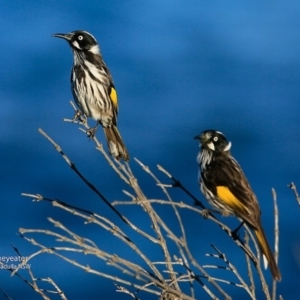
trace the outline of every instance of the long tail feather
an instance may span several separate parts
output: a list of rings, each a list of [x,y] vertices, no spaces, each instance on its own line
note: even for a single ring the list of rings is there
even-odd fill
[[[112,125],[111,127],[103,127],[107,142],[108,147],[110,154],[118,159],[122,159],[126,161],[130,160],[129,159],[129,155],[124,143],[118,130],[116,126]]]
[[[258,229],[254,230],[258,241],[259,247],[262,253],[264,261],[265,269],[269,264],[270,270],[274,279],[280,281],[281,279],[281,275],[279,269],[275,260],[272,252],[269,245],[264,232],[261,226]]]

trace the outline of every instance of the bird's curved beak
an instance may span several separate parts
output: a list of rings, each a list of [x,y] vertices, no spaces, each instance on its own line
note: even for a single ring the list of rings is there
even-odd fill
[[[208,139],[209,138],[205,135],[207,134],[202,133],[194,137],[194,139],[198,140],[201,146],[202,145],[203,145],[207,143]]]
[[[194,139],[198,140],[202,143],[206,141],[207,138],[206,137],[203,133],[200,134],[194,137]]]
[[[68,41],[70,41],[73,35],[69,33],[68,34],[56,33],[57,34],[52,34],[53,37],[56,37],[64,39]]]

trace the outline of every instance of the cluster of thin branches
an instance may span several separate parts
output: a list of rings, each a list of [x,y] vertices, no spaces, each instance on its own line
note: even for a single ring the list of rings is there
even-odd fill
[[[33,270],[28,270],[29,278],[25,278],[20,275],[21,267],[38,256],[47,253],[55,256],[85,271],[112,281],[116,287],[116,292],[127,294],[129,298],[141,299],[144,293],[149,293],[160,299],[198,299],[200,291],[206,294],[206,298],[219,299],[232,299],[225,287],[230,285],[243,290],[246,298],[257,299],[257,290],[262,290],[266,299],[278,299],[275,280],[269,288],[261,268],[259,249],[250,229],[244,224],[245,234],[243,239],[222,222],[211,212],[172,175],[160,165],[156,171],[164,175],[165,182],[160,181],[151,169],[135,158],[134,161],[149,175],[154,185],[164,193],[164,199],[150,199],[145,195],[132,171],[129,164],[120,162],[110,157],[104,150],[101,144],[96,137],[92,137],[97,149],[103,156],[111,168],[129,188],[123,191],[127,200],[119,201],[113,201],[107,197],[92,183],[87,179],[58,144],[40,128],[40,133],[50,142],[69,166],[78,176],[116,216],[116,220],[112,221],[104,215],[58,200],[49,198],[39,194],[22,194],[37,202],[44,201],[76,217],[86,226],[93,224],[98,227],[99,232],[104,231],[110,234],[111,239],[118,239],[124,246],[107,252],[99,243],[78,234],[61,221],[51,217],[47,218],[53,229],[31,229],[19,228],[20,236],[33,245],[37,247],[37,251],[28,256],[17,269],[11,271],[13,275],[17,275],[44,299],[50,299],[51,293],[59,295],[61,299],[67,299],[62,289],[56,285],[54,279],[48,278],[36,278],[33,274]],[[220,229],[220,234],[227,234],[240,249],[245,258],[245,268],[248,272],[246,277],[244,271],[238,270],[217,245],[211,245],[211,253],[205,254],[212,258],[213,263],[209,265],[200,264],[190,249],[182,216],[182,210],[187,210],[191,213],[199,215],[199,222],[205,219],[218,225]],[[89,254],[100,260],[104,261],[110,267],[109,272],[104,272],[93,266],[83,264],[67,255],[75,252],[84,255]],[[150,233],[143,230],[137,224],[136,220],[127,218],[122,212],[122,206],[135,206],[140,210],[139,215],[144,214],[143,220],[149,223],[152,231]],[[146,253],[141,245],[132,236],[140,235],[140,240],[149,242],[153,248],[161,250],[161,259],[155,261],[150,252]],[[169,206],[177,220],[177,224],[169,224],[160,216],[158,207],[163,206]],[[275,217],[275,254],[278,259],[278,245],[279,241],[278,216],[276,193],[272,190],[273,194]],[[181,190],[192,200],[190,205],[187,200],[178,202],[173,200],[169,191],[176,188]],[[82,131],[86,132],[90,128],[85,117],[77,113],[75,119],[65,119],[65,121],[79,124]],[[39,240],[39,234],[48,237],[48,242],[52,246],[47,246]],[[47,290],[43,289],[38,285],[42,281],[48,282],[51,288]],[[131,249],[135,255],[129,258],[123,253],[125,248]],[[226,271],[220,272],[220,277],[213,276],[212,269],[221,269]],[[234,280],[228,280],[224,278],[230,273]],[[180,228],[180,233],[176,232],[174,228]],[[136,263],[137,259],[144,263]],[[296,188],[293,184],[293,188],[296,193]]]

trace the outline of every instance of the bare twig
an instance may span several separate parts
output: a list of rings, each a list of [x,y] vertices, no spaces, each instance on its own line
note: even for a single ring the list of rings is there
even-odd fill
[[[275,246],[274,257],[277,264],[278,264],[279,250],[279,214],[277,202],[277,196],[276,192],[274,188],[272,188],[272,192],[274,209],[274,230],[275,242]],[[272,300],[276,300],[276,296],[277,280],[273,279],[272,288]]]
[[[34,239],[30,239],[23,235],[22,236],[23,238],[32,244],[41,248],[42,249],[38,251],[30,256],[29,260],[36,256],[41,254],[44,253],[48,253],[57,256],[73,265],[78,267],[89,273],[97,275],[111,280],[115,282],[119,282],[119,283],[134,287],[134,288],[141,289],[142,287],[141,285],[130,282],[132,281],[127,281],[118,277],[110,275],[106,273],[101,272],[91,268],[89,266],[85,266],[74,260],[72,260],[65,256],[57,252],[58,251],[60,250],[69,251],[73,249],[66,247],[54,247],[48,248],[35,241]],[[159,292],[156,291],[152,289],[146,289],[146,291],[154,294],[159,295]],[[75,248],[74,251],[76,250]]]
[[[84,225],[95,224],[100,231],[104,231],[124,246],[115,251],[104,249],[94,241],[79,235],[60,221],[49,217],[48,219],[55,228],[54,230],[42,229],[28,229],[20,228],[21,237],[39,249],[28,257],[28,261],[45,253],[53,255],[85,271],[110,280],[114,282],[118,292],[126,294],[132,298],[138,300],[141,291],[158,296],[162,299],[181,299],[192,300],[197,298],[195,286],[200,285],[209,298],[216,299],[220,296],[225,299],[231,299],[230,295],[223,289],[222,283],[233,285],[245,289],[251,299],[255,299],[255,288],[251,265],[251,260],[256,268],[267,300],[270,298],[267,286],[260,267],[258,244],[247,226],[244,227],[247,233],[244,241],[237,234],[224,224],[210,211],[171,174],[158,164],[157,168],[171,180],[171,184],[166,184],[160,181],[150,168],[137,159],[134,159],[141,167],[154,181],[156,187],[162,191],[164,199],[149,199],[141,188],[136,177],[127,162],[123,163],[109,156],[95,136],[89,138],[95,142],[96,148],[103,156],[114,172],[130,187],[122,192],[132,201],[116,201],[112,202],[106,197],[83,175],[58,144],[41,129],[38,130],[53,146],[70,167],[91,190],[122,220],[121,227],[124,223],[129,226],[124,230],[111,220],[92,211],[71,205],[61,200],[46,198],[39,194],[22,194],[37,201],[46,201],[58,208],[81,219]],[[250,280],[250,287],[246,282],[235,267],[217,247],[212,245],[217,254],[209,254],[223,261],[222,266],[212,265],[201,265],[194,257],[189,248],[184,225],[181,218],[181,209],[188,209],[217,224],[245,253]],[[58,294],[61,299],[65,300],[66,296],[51,278],[35,278],[31,270],[28,271],[32,282],[27,283],[45,299],[49,299],[48,294]],[[72,253],[83,255],[92,255],[123,275],[115,276],[109,272],[103,272],[91,266],[82,264],[78,261],[71,259],[66,253]],[[138,214],[144,218],[152,228],[150,233],[142,230],[121,213],[120,205],[135,205],[142,209]],[[195,205],[188,205],[183,202],[174,202],[169,193],[169,187],[179,187],[186,194],[193,199]],[[132,232],[134,237],[138,234],[142,241],[150,241],[150,244],[161,250],[162,254],[155,262],[151,257],[152,252],[148,252],[131,238]],[[172,211],[176,218],[177,231],[164,220],[155,208],[161,207],[155,204],[167,205]],[[223,268],[233,273],[237,279],[236,282],[210,276],[209,271],[213,268]],[[75,105],[71,103],[76,113],[73,119],[64,121],[80,124],[80,130],[86,132],[90,129],[86,117],[76,109]],[[55,244],[49,247],[32,238],[32,234],[41,234],[53,239]],[[134,262],[124,256],[123,248],[128,249],[136,256]],[[38,283],[42,281],[50,284],[52,288],[47,290],[39,288]],[[190,296],[181,291],[182,286],[188,284],[190,288]],[[22,262],[16,270],[11,270],[12,274],[19,276],[18,272],[26,262]],[[249,235],[258,253],[252,252],[253,245],[249,246]],[[275,222],[279,223],[276,215],[277,203],[274,203],[275,215]],[[276,298],[276,288],[273,287],[272,300]],[[172,253],[173,249],[170,244],[176,245],[176,256]],[[278,244],[278,240],[275,239],[275,251]],[[275,232],[278,234],[278,228],[275,223]],[[136,263],[136,258],[143,263]]]
[[[299,195],[297,191],[296,185],[292,182],[287,186],[291,189],[292,189],[295,195],[296,200],[300,208],[300,199]]]
[[[142,200],[141,204],[145,211],[148,215],[151,221],[153,230],[156,234],[157,238],[160,243],[161,248],[163,252],[167,267],[170,272],[171,279],[172,279],[175,285],[176,290],[180,290],[178,285],[175,279],[173,269],[172,270],[171,258],[167,244],[163,234],[162,235],[161,229],[159,223],[161,224],[161,222],[159,222],[159,218],[158,216],[149,202],[145,201],[147,199],[146,198],[142,191],[137,183],[137,179],[133,178],[130,179],[130,180],[132,188],[133,188],[137,196],[138,202]]]
[[[130,246],[148,265],[156,275],[156,276],[162,280],[163,278],[160,273],[155,267],[152,263],[150,259],[148,259],[146,255],[143,254],[140,250],[125,234],[121,232],[120,228],[119,228],[107,219],[102,217],[97,214],[81,209],[65,203],[61,201],[55,201],[50,199],[44,198],[50,201],[55,206],[56,206],[82,218],[87,220],[87,223],[94,223],[109,231],[114,235],[118,237],[126,244]],[[60,223],[58,222],[54,225],[66,231],[68,230]],[[31,231],[21,228],[20,230],[21,234]],[[43,230],[39,231],[35,230],[31,232],[38,232],[42,233],[47,234],[47,232]],[[110,225],[108,226],[101,222],[96,219],[103,220]],[[58,237],[62,240],[66,241],[65,237],[59,235]],[[51,218],[48,220],[52,222]],[[137,231],[140,233],[142,231]],[[67,240],[70,242],[72,240]],[[149,235],[146,236],[150,237]]]
[[[47,282],[54,287],[55,291],[49,290],[40,289],[43,291],[54,294],[58,294],[59,295],[61,299],[66,300],[67,300],[67,298],[63,292],[58,286],[52,279],[48,277],[49,278],[38,278],[34,280],[38,281],[42,281]]]
[[[250,280],[250,286],[251,294],[255,295],[255,285],[254,281],[253,274],[251,267],[251,262],[248,255],[246,253],[245,256],[247,265],[248,273],[248,277]],[[247,231],[245,231],[245,243],[248,247],[249,245],[249,234],[248,236]]]
[[[238,287],[240,287],[246,290],[246,291],[252,299],[255,299],[255,295],[254,295],[249,287],[245,282],[234,265],[228,260],[224,252],[223,254],[217,247],[212,244],[211,245],[213,248],[217,253],[217,255],[211,254],[207,254],[207,256],[211,256],[216,257],[224,261],[228,266],[228,270],[232,271],[238,279],[240,282],[240,284],[235,283],[227,281],[226,283],[234,285]],[[202,267],[207,267],[205,266],[204,266]]]
[[[41,129],[39,129],[39,132],[55,147],[56,151],[60,153],[63,158],[70,167],[91,190],[96,193],[107,206],[112,209],[113,212],[118,215],[118,216],[123,222],[127,224],[129,223],[127,219],[114,207],[111,204],[98,189],[84,177],[74,164],[63,151],[61,147],[51,138]]]
[[[137,297],[137,295],[131,292],[123,286],[119,285],[115,283],[116,289],[117,287],[116,292],[117,292],[126,294],[137,300],[141,299]]]
[[[13,300],[4,290],[0,287],[1,292],[3,293],[4,297],[10,300]]]

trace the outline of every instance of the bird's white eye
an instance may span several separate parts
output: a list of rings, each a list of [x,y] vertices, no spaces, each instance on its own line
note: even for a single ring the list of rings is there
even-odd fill
[[[81,40],[79,41],[83,40],[83,36],[81,35],[79,35],[78,38],[78,40]]]
[[[216,135],[213,139],[214,142],[218,141],[218,137]]]

